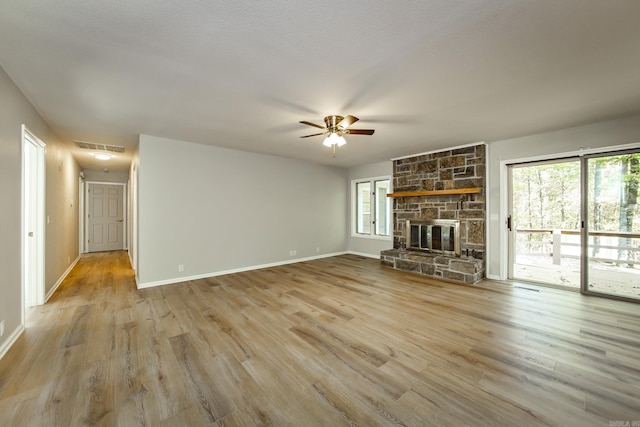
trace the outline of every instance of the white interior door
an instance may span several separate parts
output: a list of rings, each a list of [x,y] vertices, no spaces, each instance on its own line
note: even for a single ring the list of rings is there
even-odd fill
[[[124,249],[124,202],[123,193],[124,185],[110,184],[88,183],[88,213],[87,217],[88,231],[88,252],[109,251]]]
[[[22,208],[23,214],[22,246],[23,250],[22,256],[23,262],[23,308],[25,312],[29,307],[44,303],[44,235],[45,229],[44,222],[45,208],[44,210],[45,194],[45,144],[32,134],[23,125],[23,155],[22,159],[23,185],[23,204]]]

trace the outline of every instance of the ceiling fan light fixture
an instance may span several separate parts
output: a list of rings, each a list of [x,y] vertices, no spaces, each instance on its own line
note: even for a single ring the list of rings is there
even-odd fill
[[[324,132],[301,136],[300,138],[305,138],[326,135],[322,145],[332,149],[334,159],[336,155],[336,149],[346,144],[346,141],[344,135],[350,134],[359,135],[372,135],[375,131],[372,129],[354,129],[350,128],[351,125],[359,120],[357,117],[349,115],[345,116],[333,115],[324,117],[325,126],[320,125],[309,121],[300,121],[300,123],[306,125],[321,129]]]
[[[346,140],[341,136],[336,133],[331,132],[329,136],[324,139],[323,145],[330,147],[334,145],[336,145],[339,147],[343,146],[346,142]]]

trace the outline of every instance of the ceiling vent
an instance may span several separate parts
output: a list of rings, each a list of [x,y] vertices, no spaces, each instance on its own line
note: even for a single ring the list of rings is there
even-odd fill
[[[112,145],[98,144],[89,142],[79,141],[74,141],[79,148],[97,151],[105,151],[117,153],[122,153],[125,151],[125,147]]]

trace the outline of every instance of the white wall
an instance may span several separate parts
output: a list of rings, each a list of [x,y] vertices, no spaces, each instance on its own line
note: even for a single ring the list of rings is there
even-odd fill
[[[89,181],[104,182],[123,183],[127,183],[129,179],[129,172],[106,172],[103,170],[84,169],[85,180]]]
[[[50,295],[61,280],[66,271],[76,260],[80,254],[79,243],[79,217],[80,213],[79,198],[79,182],[80,168],[70,151],[56,136],[47,130],[42,136],[35,134],[46,143],[46,192],[45,211],[48,221],[45,226],[46,230],[45,241],[45,295]]]
[[[507,211],[506,164],[520,161],[559,157],[578,154],[623,145],[640,143],[640,115],[639,115],[582,126],[506,140],[495,141],[488,143],[487,176],[488,180],[487,231],[488,242],[487,253],[487,277],[505,279],[507,263],[507,240],[505,223]]]
[[[352,210],[351,200],[352,194],[351,181],[357,179],[362,179],[385,176],[389,176],[392,180],[393,170],[393,161],[387,161],[350,168],[348,172],[349,187],[348,212],[347,218],[349,229],[348,251],[367,256],[379,258],[381,251],[393,248],[393,236],[389,236],[389,238],[383,239],[366,237],[354,236],[355,232],[353,228],[352,218],[354,214]],[[388,200],[393,203],[392,199]]]
[[[222,272],[290,261],[346,251],[348,230],[346,218],[348,194],[348,176],[346,170],[277,157],[250,153],[149,136],[141,135],[139,144],[138,185],[138,285],[142,287],[179,281],[183,278],[211,275]],[[184,272],[178,272],[178,264],[184,264]],[[296,251],[296,256],[290,256],[291,249]]]
[[[2,208],[0,212],[0,270],[2,274],[0,281],[0,320],[5,320],[5,335],[0,338],[0,356],[22,329],[21,270],[22,261],[21,256],[21,126],[23,124],[46,144],[46,212],[51,222],[46,225],[45,246],[45,292],[50,293],[79,254],[78,197],[78,187],[79,167],[69,151],[51,131],[20,90],[0,67],[0,193],[2,197]]]

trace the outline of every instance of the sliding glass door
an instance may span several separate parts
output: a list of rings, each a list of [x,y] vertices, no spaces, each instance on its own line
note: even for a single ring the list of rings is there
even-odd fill
[[[636,150],[514,165],[509,166],[510,199],[509,204],[509,278],[577,289],[585,293],[640,300],[640,217],[638,200],[640,188],[640,150]]]
[[[626,152],[613,155],[586,157],[583,161],[583,172],[586,176],[586,186],[583,192],[583,216],[587,219],[583,237],[587,242],[583,252],[583,292],[628,298],[640,299],[640,216],[638,210],[638,195],[640,180],[640,152]]]
[[[580,205],[580,158],[562,159],[562,160],[512,165],[509,170],[511,192],[509,224],[510,244],[510,260],[509,277],[512,279],[580,289],[581,228]]]

